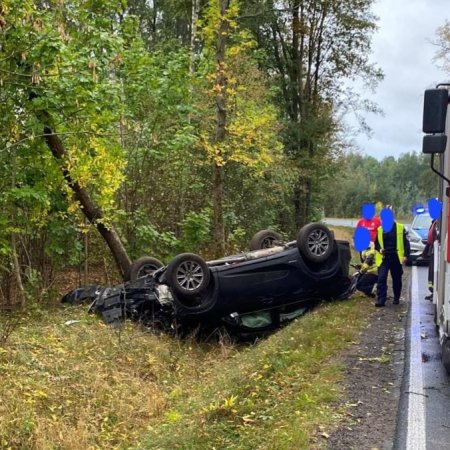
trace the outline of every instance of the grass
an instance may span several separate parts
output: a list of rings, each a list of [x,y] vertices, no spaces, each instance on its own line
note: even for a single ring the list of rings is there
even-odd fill
[[[242,350],[197,380],[180,399],[173,399],[168,406],[170,413],[163,422],[154,426],[146,442],[145,449],[301,449],[320,448],[317,431],[327,427],[331,429],[338,418],[335,403],[340,394],[339,382],[342,378],[342,368],[335,356],[355,340],[364,323],[364,318],[368,313],[367,303],[358,298],[344,302],[324,305],[256,346]]]
[[[360,264],[361,262],[360,257],[360,253],[356,251],[353,246],[353,237],[355,229],[353,227],[335,226],[330,226],[330,228],[334,233],[335,238],[339,240],[346,240],[350,242],[351,254],[351,262],[354,264]]]
[[[87,449],[278,449],[282,450],[323,448],[326,444],[325,435],[331,431],[340,417],[335,403],[341,395],[340,386],[344,371],[339,362],[339,354],[357,339],[371,311],[368,300],[355,297],[347,301],[326,303],[267,338],[252,345],[233,345],[224,337],[219,343],[201,344],[192,339],[182,340],[164,335],[152,335],[131,322],[119,329],[108,328],[96,316],[86,315],[86,306],[50,309],[32,308],[17,322],[8,316],[0,315],[0,335],[5,336],[0,342],[0,449],[70,450]]]
[[[137,325],[129,323],[121,330],[108,329],[97,317],[87,315],[84,307],[32,311],[0,348],[0,398],[0,448],[23,449],[112,449],[137,448],[160,449],[258,449],[296,449],[317,447],[316,437],[319,427],[331,427],[336,418],[333,403],[338,398],[342,369],[335,357],[356,338],[369,312],[366,302],[356,298],[345,302],[325,304],[266,339],[251,346],[240,346],[227,343],[201,344],[189,339],[183,341],[163,335],[157,336],[141,331]]]

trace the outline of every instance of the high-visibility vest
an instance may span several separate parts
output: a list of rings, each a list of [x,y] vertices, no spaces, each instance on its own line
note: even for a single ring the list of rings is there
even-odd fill
[[[362,252],[363,263],[361,267],[361,271],[364,273],[370,274],[377,275],[378,271],[378,268],[376,262],[376,253],[374,249],[369,249],[367,250]],[[372,257],[372,263],[370,264],[367,262],[370,257],[370,255],[374,255]]]
[[[397,223],[395,223],[396,227],[397,254],[401,265],[403,263],[404,255],[404,241],[403,243],[404,225]],[[382,227],[378,227],[377,234],[378,242],[381,248],[384,249],[383,236],[383,231]],[[378,250],[375,255],[376,259],[376,264],[378,268],[382,264],[383,256]]]

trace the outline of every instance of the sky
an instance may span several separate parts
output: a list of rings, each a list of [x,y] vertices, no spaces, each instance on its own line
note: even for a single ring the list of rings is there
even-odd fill
[[[423,94],[425,89],[434,87],[439,82],[450,81],[450,74],[444,74],[432,60],[438,48],[431,42],[436,40],[436,29],[444,24],[446,19],[450,20],[450,0],[377,0],[373,9],[375,14],[379,17],[378,24],[379,28],[373,38],[373,52],[371,59],[383,71],[385,76],[374,93],[361,93],[377,103],[385,115],[363,114],[372,132],[371,138],[362,133],[356,136],[354,141],[362,154],[373,156],[378,159],[391,155],[397,157],[403,153],[414,151],[421,152],[422,142],[422,130]],[[347,120],[352,126],[352,119]]]

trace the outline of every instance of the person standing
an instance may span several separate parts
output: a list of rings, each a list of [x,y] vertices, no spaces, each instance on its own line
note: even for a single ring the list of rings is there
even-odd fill
[[[377,229],[381,226],[381,222],[379,217],[375,216],[375,206],[371,204],[365,204],[363,207],[363,216],[357,221],[356,227],[363,227],[369,230],[370,234],[370,238],[371,242],[375,242],[377,234]]]
[[[433,219],[428,232],[427,239],[427,243],[425,248],[422,254],[429,260],[428,273],[428,288],[431,293],[424,298],[427,300],[433,301],[434,279],[434,242],[438,239],[437,220]]]
[[[383,229],[384,223],[378,228],[375,242],[376,258],[376,263],[378,267],[377,299],[375,305],[377,307],[384,307],[386,302],[387,294],[387,284],[388,274],[391,274],[394,296],[393,304],[399,304],[402,287],[403,264],[410,255],[410,245],[403,225],[393,221],[391,228],[386,231]]]

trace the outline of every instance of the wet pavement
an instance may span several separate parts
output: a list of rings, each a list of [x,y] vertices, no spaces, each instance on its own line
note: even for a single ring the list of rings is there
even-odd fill
[[[450,448],[450,378],[441,363],[440,348],[437,331],[434,322],[434,306],[431,301],[425,300],[425,296],[429,294],[427,287],[427,267],[417,267],[412,267],[411,281],[409,326],[407,328],[407,356],[397,430],[397,438],[395,449],[420,450],[438,450]]]

